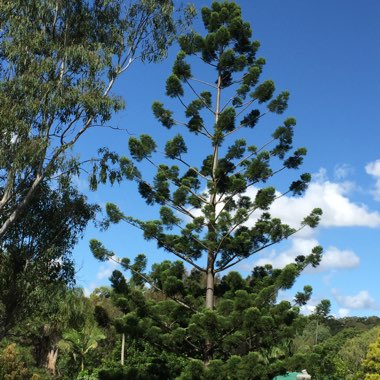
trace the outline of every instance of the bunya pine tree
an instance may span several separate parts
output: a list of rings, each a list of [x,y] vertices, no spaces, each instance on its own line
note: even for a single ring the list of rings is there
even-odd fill
[[[298,169],[306,153],[306,148],[297,148],[291,154],[293,131],[296,122],[294,118],[286,118],[282,125],[274,130],[269,141],[261,146],[247,145],[247,141],[243,138],[230,142],[232,136],[245,129],[254,129],[259,120],[269,113],[281,114],[286,110],[289,94],[286,90],[274,97],[275,87],[273,81],[269,80],[259,83],[259,78],[265,63],[265,59],[255,57],[260,43],[251,40],[252,32],[250,26],[242,20],[240,7],[236,3],[214,2],[210,8],[202,8],[202,19],[208,34],[204,37],[195,32],[179,37],[180,50],[173,67],[173,71],[166,83],[166,94],[183,104],[188,122],[181,123],[174,118],[173,112],[165,108],[161,102],[154,102],[153,107],[154,116],[169,130],[178,124],[184,130],[183,134],[177,134],[165,144],[165,163],[157,164],[152,157],[158,147],[151,136],[131,137],[129,141],[130,155],[136,163],[145,160],[152,164],[157,170],[152,183],[148,182],[131,160],[124,157],[120,159],[121,171],[127,178],[136,181],[141,195],[149,205],[160,205],[159,219],[147,221],[124,215],[114,204],[107,204],[107,213],[111,222],[125,221],[142,229],[146,240],[156,240],[159,248],[163,248],[205,274],[207,278],[206,307],[210,309],[214,308],[214,289],[215,275],[224,271],[262,250],[289,237],[305,226],[316,227],[321,213],[321,209],[315,209],[303,220],[298,228],[291,227],[269,213],[270,206],[278,198],[289,194],[300,195],[305,191],[312,176],[306,172],[290,183],[289,188],[280,193],[272,186],[267,185],[279,171]],[[188,149],[184,138],[184,133],[209,141],[209,150],[199,168],[186,158]],[[205,65],[213,70],[214,75],[208,81],[197,79],[192,72],[186,57],[199,57]],[[317,265],[322,249],[317,246],[310,255],[297,257],[297,263]],[[188,87],[196,98],[186,103],[184,86]],[[199,82],[213,91],[199,91],[194,86]],[[207,116],[202,117],[202,110],[212,116],[214,121],[207,123]],[[168,160],[174,161],[177,165],[167,165]],[[277,167],[271,169],[271,163]]]
[[[201,274],[205,280],[204,307],[210,311],[215,310],[215,283],[220,274],[257,253],[288,238],[304,227],[317,227],[322,211],[314,208],[296,227],[287,225],[269,212],[273,202],[284,196],[301,196],[311,179],[310,173],[303,173],[297,177],[292,174],[288,186],[280,191],[274,188],[275,176],[287,170],[292,173],[299,168],[306,153],[306,148],[293,148],[293,131],[297,121],[292,117],[286,118],[281,125],[273,129],[268,141],[258,144],[263,138],[259,131],[256,146],[247,140],[265,116],[284,114],[290,94],[286,90],[277,94],[272,80],[259,81],[266,60],[257,56],[259,42],[252,40],[252,31],[249,23],[243,21],[240,8],[235,2],[213,2],[210,8],[204,7],[201,12],[206,35],[195,32],[178,37],[180,50],[175,60],[172,73],[166,81],[166,95],[183,107],[186,120],[182,121],[160,101],[153,102],[153,113],[169,134],[178,127],[182,133],[172,134],[163,149],[164,157],[162,162],[157,162],[158,146],[150,135],[129,138],[129,148],[131,159],[121,156],[119,172],[128,179],[137,182],[140,195],[153,210],[158,210],[158,217],[148,221],[125,215],[115,204],[107,204],[108,224],[124,221],[142,230],[145,239],[156,241],[158,247],[176,256]],[[279,290],[291,287],[297,275],[308,265],[318,265],[323,249],[316,246],[312,251],[301,255],[280,274],[274,271],[276,280],[265,282],[274,274],[271,267],[256,268],[253,277],[258,283],[262,280],[261,297],[273,298]],[[97,257],[103,259],[112,257],[113,253],[104,248],[100,242],[93,240],[90,247]],[[156,171],[150,181],[150,172],[143,174],[138,167],[145,160]],[[203,358],[207,363],[212,356],[211,339],[206,339]],[[105,175],[95,170],[92,179],[93,183],[105,182]],[[127,259],[123,261],[124,268],[131,268]],[[203,159],[198,159],[203,149]],[[190,154],[190,147],[197,154]]]

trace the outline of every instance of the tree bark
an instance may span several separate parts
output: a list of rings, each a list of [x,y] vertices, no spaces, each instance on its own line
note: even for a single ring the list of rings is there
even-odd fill
[[[213,187],[212,192],[210,199],[210,204],[212,208],[212,214],[209,221],[208,228],[208,232],[211,233],[215,232],[216,209],[217,205],[217,176],[216,174],[218,166],[218,150],[219,146],[217,141],[214,141],[213,144],[214,151],[213,155],[212,174]],[[214,309],[214,281],[215,277],[214,268],[214,264],[216,252],[210,250],[208,253],[207,265],[206,300],[206,309]],[[217,123],[219,118],[220,112],[221,88],[221,76],[220,73],[218,77],[217,88],[216,102],[215,119],[215,126]],[[216,133],[216,130],[213,132]]]
[[[50,373],[54,376],[56,375],[56,365],[58,353],[58,348],[54,349],[54,348],[50,350],[47,356],[47,362],[46,367]]]
[[[125,335],[126,334],[122,333],[122,337],[121,352],[121,365],[124,366],[124,361],[125,345]]]
[[[207,266],[207,271],[206,290],[206,308],[211,310],[214,309],[214,275],[212,266],[211,255],[209,255],[209,257],[208,261],[210,261]]]
[[[34,194],[37,188],[40,184],[43,179],[43,175],[37,175],[33,183],[28,191],[26,195],[22,200],[17,206],[11,214],[3,223],[0,228],[0,240],[3,238],[6,233],[6,232],[17,220],[23,210],[28,204],[30,200]]]

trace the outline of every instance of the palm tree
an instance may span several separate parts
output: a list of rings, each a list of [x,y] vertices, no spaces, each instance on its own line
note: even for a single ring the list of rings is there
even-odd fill
[[[86,326],[80,330],[70,329],[63,334],[63,338],[59,343],[60,348],[71,353],[75,361],[79,360],[81,365],[81,371],[85,370],[84,369],[84,359],[87,353],[97,347],[100,340],[105,339],[105,336],[99,328],[94,326]]]

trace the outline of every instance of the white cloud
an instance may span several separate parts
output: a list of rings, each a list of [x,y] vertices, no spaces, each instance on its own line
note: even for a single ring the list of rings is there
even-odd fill
[[[327,249],[323,256],[320,264],[315,270],[319,271],[323,271],[333,269],[348,269],[356,267],[359,265],[360,261],[359,257],[351,250],[340,250],[337,248],[332,246]]]
[[[365,166],[365,169],[366,173],[374,177],[375,177],[376,181],[374,191],[373,189],[372,193],[374,196],[375,200],[380,201],[380,159],[377,160],[369,163]]]
[[[274,215],[280,218],[283,222],[295,227],[316,207],[322,208],[323,212],[320,225],[324,227],[352,227],[356,226],[369,227],[380,227],[380,212],[369,211],[366,205],[354,203],[349,199],[348,195],[355,185],[350,182],[331,182],[326,178],[324,169],[321,169],[302,197],[284,196],[278,199],[273,203],[270,211]],[[258,189],[253,189],[248,192],[252,198]],[[310,229],[304,234],[306,235],[311,233]]]
[[[315,208],[321,208],[323,212],[321,219],[320,226],[325,227],[380,227],[380,212],[370,211],[366,205],[361,203],[356,203],[350,200],[349,195],[356,187],[354,183],[349,181],[337,182],[331,182],[327,177],[325,168],[321,168],[318,173],[313,174],[313,181],[303,195],[299,197],[289,196],[281,196],[281,193],[276,192],[278,199],[273,202],[269,211],[274,216],[278,217],[285,223],[293,227],[297,228],[305,217]],[[379,199],[380,201],[380,160],[366,166],[371,173],[376,173],[379,177],[378,183]],[[313,230],[307,227],[298,233],[298,236],[309,237],[313,236]],[[259,211],[252,214],[251,219],[245,224],[252,226],[262,214]],[[258,190],[257,186],[247,189],[246,195],[254,199]],[[200,215],[201,211],[191,211],[196,216]],[[219,204],[218,211],[222,209],[222,204]]]
[[[300,222],[316,207],[320,207],[323,211],[320,226],[327,228],[334,227],[380,227],[380,212],[370,211],[366,205],[353,202],[350,198],[350,194],[355,188],[355,184],[347,181],[341,182],[332,182],[327,178],[326,170],[322,168],[313,176],[314,180],[306,191],[304,195],[299,197],[283,196],[276,200],[272,205],[270,211],[272,215],[280,218],[282,222],[294,227],[300,226]],[[250,271],[256,265],[272,264],[275,268],[281,268],[290,263],[299,255],[307,255],[311,253],[312,248],[320,244],[315,237],[316,230],[306,227],[291,238],[290,248],[281,251],[273,249],[269,251],[264,251],[241,264],[236,269]],[[361,261],[356,253],[350,250],[343,250],[330,245],[324,252],[321,264],[316,268],[307,268],[308,272],[332,271],[357,267]],[[367,164],[369,172],[378,174],[380,179],[380,159],[371,166]],[[247,191],[247,195],[253,199],[259,189],[253,187]],[[250,218],[246,225],[253,226],[260,214],[258,213]],[[346,165],[341,166],[347,170]],[[344,175],[341,170],[340,176]]]
[[[353,169],[350,165],[346,164],[339,164],[334,166],[334,176],[337,180],[341,180],[347,178],[352,172],[353,174]]]
[[[296,237],[291,240],[291,248],[277,254],[275,250],[273,250],[268,254],[256,261],[253,265],[261,265],[270,264],[276,268],[282,268],[286,265],[293,262],[298,255],[306,255],[310,254],[312,249],[320,243],[315,239],[307,239]],[[320,265],[315,268],[307,268],[306,272],[319,272],[340,269],[347,269],[359,266],[360,261],[359,257],[352,251],[348,250],[339,250],[338,248],[331,246],[324,251]]]
[[[117,268],[118,265],[119,264],[113,261],[108,261],[103,263],[98,267],[98,271],[94,273],[93,281],[90,282],[86,281],[82,281],[83,283],[83,290],[86,297],[90,296],[93,291],[98,287],[103,286],[101,285],[105,282],[101,280],[107,279],[111,276],[113,271]]]
[[[310,315],[314,313],[315,309],[315,307],[317,306],[308,304],[303,306],[300,309],[301,313],[304,315]]]
[[[380,159],[377,160],[369,163],[365,166],[365,168],[366,172],[371,175],[380,177]]]
[[[338,313],[338,317],[341,318],[347,317],[350,313],[350,310],[346,308],[339,308]]]
[[[89,297],[94,290],[97,286],[98,285],[94,282],[91,282],[89,285],[84,287],[83,290],[85,296],[88,297]]]
[[[107,261],[106,263],[100,266],[98,271],[96,275],[96,279],[99,280],[108,279],[111,275],[112,273],[118,265],[116,262],[112,261]]]
[[[374,298],[369,294],[369,292],[364,290],[359,292],[357,295],[350,296],[346,296],[342,295],[335,289],[333,289],[332,292],[335,298],[338,303],[342,308],[351,309],[378,309],[378,306],[376,306]]]
[[[262,266],[266,264],[271,264],[275,268],[282,268],[286,265],[293,262],[295,258],[299,255],[306,255],[311,253],[312,248],[318,245],[318,241],[314,239],[293,238],[291,247],[283,252],[278,253],[273,249],[269,254],[261,258],[254,263],[255,266]]]

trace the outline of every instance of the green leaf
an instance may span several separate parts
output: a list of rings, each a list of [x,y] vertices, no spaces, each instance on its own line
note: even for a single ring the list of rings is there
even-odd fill
[[[124,214],[121,212],[117,205],[116,205],[112,203],[106,203],[106,212],[109,219],[111,223],[115,223],[116,224],[118,223],[125,218]]]
[[[166,157],[173,159],[178,158],[180,158],[182,154],[187,153],[187,148],[184,140],[182,136],[178,134],[173,138],[173,139],[168,141],[166,144],[165,149],[165,153]]]
[[[90,243],[90,249],[92,253],[95,258],[101,261],[107,261],[110,257],[114,256],[114,252],[107,250],[101,242],[95,239],[91,239],[89,245]]]
[[[172,116],[173,113],[171,111],[167,110],[164,108],[162,103],[156,101],[156,102],[153,103],[152,108],[154,115],[160,122],[163,126],[169,129],[175,124],[173,119]]]
[[[183,81],[187,81],[186,80],[191,78],[192,75],[190,65],[188,64],[184,61],[185,55],[186,55],[184,51],[180,51],[177,56],[177,57],[173,66],[173,74],[178,78]]]
[[[129,140],[129,147],[130,153],[133,158],[138,161],[142,161],[145,157],[150,157],[153,152],[154,152],[156,148],[156,144],[152,138],[148,135],[142,135],[141,134],[140,139],[133,137],[132,136]]]
[[[180,81],[177,75],[173,74],[168,77],[168,78],[166,82],[166,95],[173,98],[184,95],[184,92]]]
[[[284,113],[287,108],[288,104],[289,96],[290,96],[289,92],[285,91],[281,93],[278,96],[268,104],[268,108],[270,112],[274,112],[275,113],[280,114]]]
[[[268,80],[257,86],[255,90],[251,95],[254,98],[258,99],[259,103],[263,103],[269,101],[272,97],[275,90],[275,86],[273,81],[272,80]]]
[[[314,208],[310,214],[306,217],[304,219],[302,223],[304,225],[306,225],[312,228],[314,228],[319,224],[320,218],[321,217],[323,213],[321,209],[319,208]]]
[[[217,129],[222,132],[227,132],[231,131],[235,129],[235,122],[236,112],[234,108],[230,107],[226,109],[219,115],[219,117],[216,126]]]

